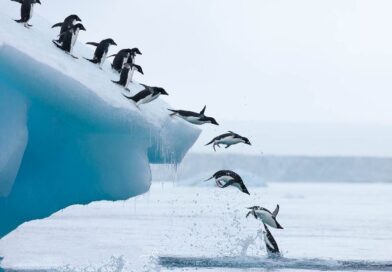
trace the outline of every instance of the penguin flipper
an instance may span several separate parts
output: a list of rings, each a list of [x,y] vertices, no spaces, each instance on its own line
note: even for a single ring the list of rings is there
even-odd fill
[[[58,48],[63,50],[62,46],[58,44],[55,40],[51,41],[54,42],[52,43],[58,47]]]
[[[87,42],[86,44],[94,46],[98,46],[99,44],[100,43],[92,42]]]
[[[250,195],[249,191],[248,190],[244,184],[242,182],[240,185],[242,192],[244,192],[246,194]]]
[[[233,185],[234,181],[235,180],[231,180],[227,182],[220,188],[225,188],[231,185]]]
[[[59,23],[57,23],[52,26],[52,28],[59,27],[60,27],[64,24],[61,22]]]
[[[206,106],[203,106],[205,107],[201,110],[200,115],[204,115],[205,114]]]
[[[272,214],[274,218],[276,218],[279,212],[279,208],[280,209],[278,204]]]

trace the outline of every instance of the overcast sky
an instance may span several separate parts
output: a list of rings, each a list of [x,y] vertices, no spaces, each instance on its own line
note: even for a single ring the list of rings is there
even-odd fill
[[[166,100],[175,107],[197,111],[207,104],[207,113],[220,120],[292,123],[330,123],[370,125],[392,125],[392,1],[357,1],[343,0],[329,1],[229,0],[82,0],[42,0],[43,4],[35,10],[52,22],[61,21],[67,14],[78,13],[88,31],[79,35],[82,41],[97,41],[109,37],[115,38],[120,48],[138,46],[144,54],[136,59],[143,68],[146,76],[137,76],[137,80],[144,83],[165,87],[170,94]],[[385,153],[392,155],[392,150]]]

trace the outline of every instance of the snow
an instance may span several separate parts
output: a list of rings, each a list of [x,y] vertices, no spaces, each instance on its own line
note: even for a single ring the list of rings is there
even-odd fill
[[[390,260],[392,249],[392,205],[390,199],[392,184],[306,183],[273,183],[266,187],[250,187],[251,196],[243,194],[235,188],[220,189],[216,188],[177,186],[170,183],[155,182],[147,194],[122,202],[98,202],[85,206],[73,206],[59,212],[44,220],[35,221],[25,224],[0,241],[0,255],[4,257],[2,267],[17,269],[56,269],[60,271],[245,271],[247,267],[260,267],[251,271],[282,271],[288,268],[298,271],[305,267],[312,270],[341,270],[358,271],[360,266],[366,268],[372,261],[379,265]],[[264,244],[256,235],[261,227],[261,221],[245,217],[248,206],[261,205],[271,210],[279,203],[281,207],[278,218],[284,230],[270,229],[284,256],[284,260],[266,260]],[[167,268],[159,264],[159,257],[172,257],[179,265],[189,259],[199,260],[200,269],[193,267],[176,269],[169,263]],[[339,259],[352,265],[363,261],[358,268],[342,269]],[[204,268],[221,262],[235,268]],[[381,267],[373,270],[389,270]]]
[[[122,96],[124,90],[110,81],[119,76],[112,72],[107,61],[103,70],[83,59],[74,59],[54,46],[51,41],[58,33],[58,29],[50,30],[50,24],[36,14],[31,22],[35,26],[29,30],[13,21],[14,17],[20,15],[17,11],[18,3],[1,0],[0,23],[0,218],[7,218],[0,221],[0,238],[24,222],[34,219],[43,218],[72,204],[85,204],[98,200],[122,200],[145,192],[149,189],[151,181],[150,163],[179,163],[199,136],[200,130],[181,120],[170,118],[167,111],[169,105],[160,99],[138,109]],[[80,57],[92,57],[93,50],[77,43],[74,53]],[[133,94],[142,89],[141,85],[134,83],[130,87]]]

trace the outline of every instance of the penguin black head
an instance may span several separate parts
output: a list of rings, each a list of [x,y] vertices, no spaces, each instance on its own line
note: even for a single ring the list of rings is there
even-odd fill
[[[73,14],[68,17],[68,18],[78,22],[79,22],[83,21],[80,19],[78,15],[74,14]]]
[[[37,3],[41,5],[41,4],[40,0],[35,0],[34,4],[35,3]]]
[[[140,73],[144,75],[143,71],[141,66],[134,64],[131,66],[137,69],[136,70]]]
[[[137,54],[142,55],[142,54],[138,48],[135,48],[131,49],[131,54],[136,55]]]
[[[211,117],[204,116],[199,119],[202,121],[208,122],[215,125],[219,125],[215,119]]]
[[[84,24],[79,23],[75,25],[74,28],[77,29],[84,31],[86,31],[86,28],[82,25]]]
[[[243,140],[245,144],[250,145],[251,145],[251,143],[248,138],[244,137],[242,137],[242,141]]]
[[[159,87],[153,87],[154,91],[155,91],[161,94],[162,95],[169,95],[163,88]]]
[[[114,41],[114,40],[110,38],[103,41],[103,42],[107,43],[111,45],[117,46],[117,45]]]

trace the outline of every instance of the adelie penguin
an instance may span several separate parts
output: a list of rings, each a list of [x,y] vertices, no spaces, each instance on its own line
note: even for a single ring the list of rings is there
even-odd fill
[[[137,54],[141,55],[142,54],[138,48],[135,48],[131,49],[123,49],[121,50],[116,54],[110,56],[107,58],[114,57],[114,59],[112,63],[112,69],[120,73],[125,63],[132,64],[130,65],[134,64],[134,58],[136,57],[136,53]]]
[[[134,96],[130,97],[124,95],[127,99],[131,100],[135,103],[137,107],[142,104],[145,104],[153,101],[159,97],[161,95],[168,95],[168,94],[163,88],[157,87],[152,87],[144,85],[145,89],[141,91]]]
[[[123,68],[122,68],[119,81],[111,81],[122,86],[126,89],[129,90],[128,87],[130,83],[132,80],[134,72],[137,71],[142,74],[144,74],[142,68],[138,65],[125,63]]]
[[[241,177],[236,173],[232,171],[228,170],[221,170],[217,172],[211,177],[205,181],[208,181],[214,178],[215,178],[216,185],[221,188],[225,188],[229,186],[233,186],[237,188],[242,192],[246,194],[251,195],[250,194],[243,181]]]
[[[264,225],[263,236],[266,247],[267,253],[270,258],[273,258],[280,257],[280,253],[278,245],[272,234],[268,228],[266,224],[262,224]]]
[[[54,44],[59,48],[70,54],[72,57],[77,59],[77,57],[73,55],[73,50],[80,30],[85,31],[86,31],[85,27],[82,24],[78,23],[78,24],[71,26],[64,32],[60,34],[60,38],[62,39],[62,43],[60,45],[57,41],[53,41]]]
[[[250,211],[247,213],[246,217],[250,216],[248,215],[253,215],[255,218],[260,220],[265,224],[271,227],[279,229],[283,229],[283,228],[278,222],[276,218],[279,212],[279,205],[277,205],[276,209],[271,213],[268,209],[258,206],[249,207]]]
[[[67,32],[66,31],[68,30],[73,26],[77,24],[77,22],[81,22],[82,21],[79,17],[78,15],[72,14],[64,19],[64,21],[56,24],[52,26],[52,28],[59,27],[61,27],[59,37],[59,39],[55,41],[59,44],[63,44],[62,43],[64,40],[64,36],[60,34]]]
[[[95,46],[97,47],[94,53],[94,55],[93,59],[89,59],[85,58],[87,60],[95,64],[99,64],[99,68],[100,66],[101,70],[106,59],[109,49],[110,46],[112,45],[116,46],[117,45],[111,38],[103,40],[99,43],[93,42],[87,42],[86,44],[90,45]]]
[[[18,23],[24,23],[24,26],[27,28],[33,27],[32,26],[29,22],[33,15],[34,5],[37,4],[41,4],[40,0],[10,0],[16,2],[17,2],[21,4],[21,19],[17,20],[14,20]]]
[[[226,148],[228,148],[232,145],[243,143],[249,145],[251,145],[249,139],[231,131],[229,131],[229,132],[216,137],[208,143],[207,142],[206,146],[212,144],[213,144],[213,148],[215,152],[216,151],[215,146],[218,146],[220,149],[220,144],[226,145],[225,149]]]
[[[196,125],[200,125],[210,123],[210,124],[219,125],[215,119],[211,117],[205,116],[206,105],[204,107],[200,113],[182,110],[177,110],[167,109],[172,112],[169,116],[177,116],[189,122]]]

